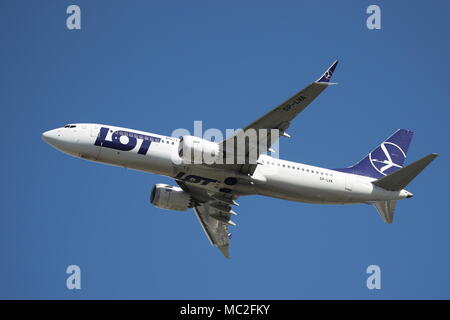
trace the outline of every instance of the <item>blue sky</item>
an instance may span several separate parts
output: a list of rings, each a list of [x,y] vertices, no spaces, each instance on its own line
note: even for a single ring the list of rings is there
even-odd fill
[[[0,105],[2,109],[1,205],[0,226],[0,298],[124,299],[349,299],[450,298],[449,213],[447,206],[449,169],[448,150],[449,93],[447,76],[450,72],[449,3],[442,1],[359,1],[167,1],[4,1],[0,2]],[[398,203],[394,225],[385,225],[371,205],[318,206],[260,197],[241,198],[232,241],[231,260],[224,259],[216,248],[211,247],[192,212],[181,213],[161,211],[149,204],[149,192],[155,183],[172,183],[169,178],[78,160],[56,151],[41,140],[41,132],[69,123],[84,122],[104,123],[168,135],[176,128],[193,129],[193,120],[202,120],[204,128],[239,128],[247,124],[317,78],[334,59],[340,60],[333,79],[340,84],[327,90],[290,126],[291,139],[281,139],[281,158],[332,168],[353,164],[399,127],[416,131],[407,162],[435,151],[441,156],[407,188],[416,196]],[[66,28],[66,7],[74,2],[82,8],[82,30],[70,31]],[[78,264],[82,271],[82,290],[66,290],[66,266]],[[366,268],[373,263],[382,267],[382,290],[366,289]],[[371,4],[381,5],[382,29],[373,31],[366,29],[366,8]]]

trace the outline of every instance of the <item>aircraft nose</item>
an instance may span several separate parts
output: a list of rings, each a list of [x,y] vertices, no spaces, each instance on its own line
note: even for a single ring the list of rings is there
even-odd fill
[[[41,137],[45,142],[49,144],[54,145],[57,139],[56,131],[54,130],[50,130],[43,133],[42,133]]]
[[[48,142],[49,136],[50,136],[49,131],[45,131],[47,132],[42,133],[41,138],[46,142]]]

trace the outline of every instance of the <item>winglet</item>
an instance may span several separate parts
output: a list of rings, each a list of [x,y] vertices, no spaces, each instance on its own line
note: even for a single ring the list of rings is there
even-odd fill
[[[330,80],[338,63],[338,60],[337,60],[333,62],[333,63],[325,72],[316,82],[316,83],[320,83],[333,84],[328,82],[330,81]]]

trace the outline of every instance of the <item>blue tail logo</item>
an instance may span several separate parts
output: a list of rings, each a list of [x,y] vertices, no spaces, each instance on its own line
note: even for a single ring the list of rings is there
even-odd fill
[[[404,129],[399,129],[385,141],[367,155],[366,157],[356,164],[347,168],[334,169],[338,171],[372,177],[377,179],[390,174],[403,167],[408,149],[414,132]]]
[[[383,175],[387,175],[401,168],[406,158],[406,154],[401,147],[391,142],[383,142],[381,145],[369,154],[369,158],[371,163],[375,169]]]

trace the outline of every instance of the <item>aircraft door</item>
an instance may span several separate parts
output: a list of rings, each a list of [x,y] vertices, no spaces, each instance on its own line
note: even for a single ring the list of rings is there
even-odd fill
[[[94,154],[94,160],[98,160],[100,157],[101,149],[102,149],[100,145],[100,147],[94,146],[95,139],[97,138],[100,132],[100,130],[99,126],[95,125],[91,125],[90,128],[90,133],[91,139],[93,139],[92,145],[95,149]]]
[[[99,133],[99,127],[97,125],[94,125],[90,126],[90,133],[91,137],[97,137]]]

